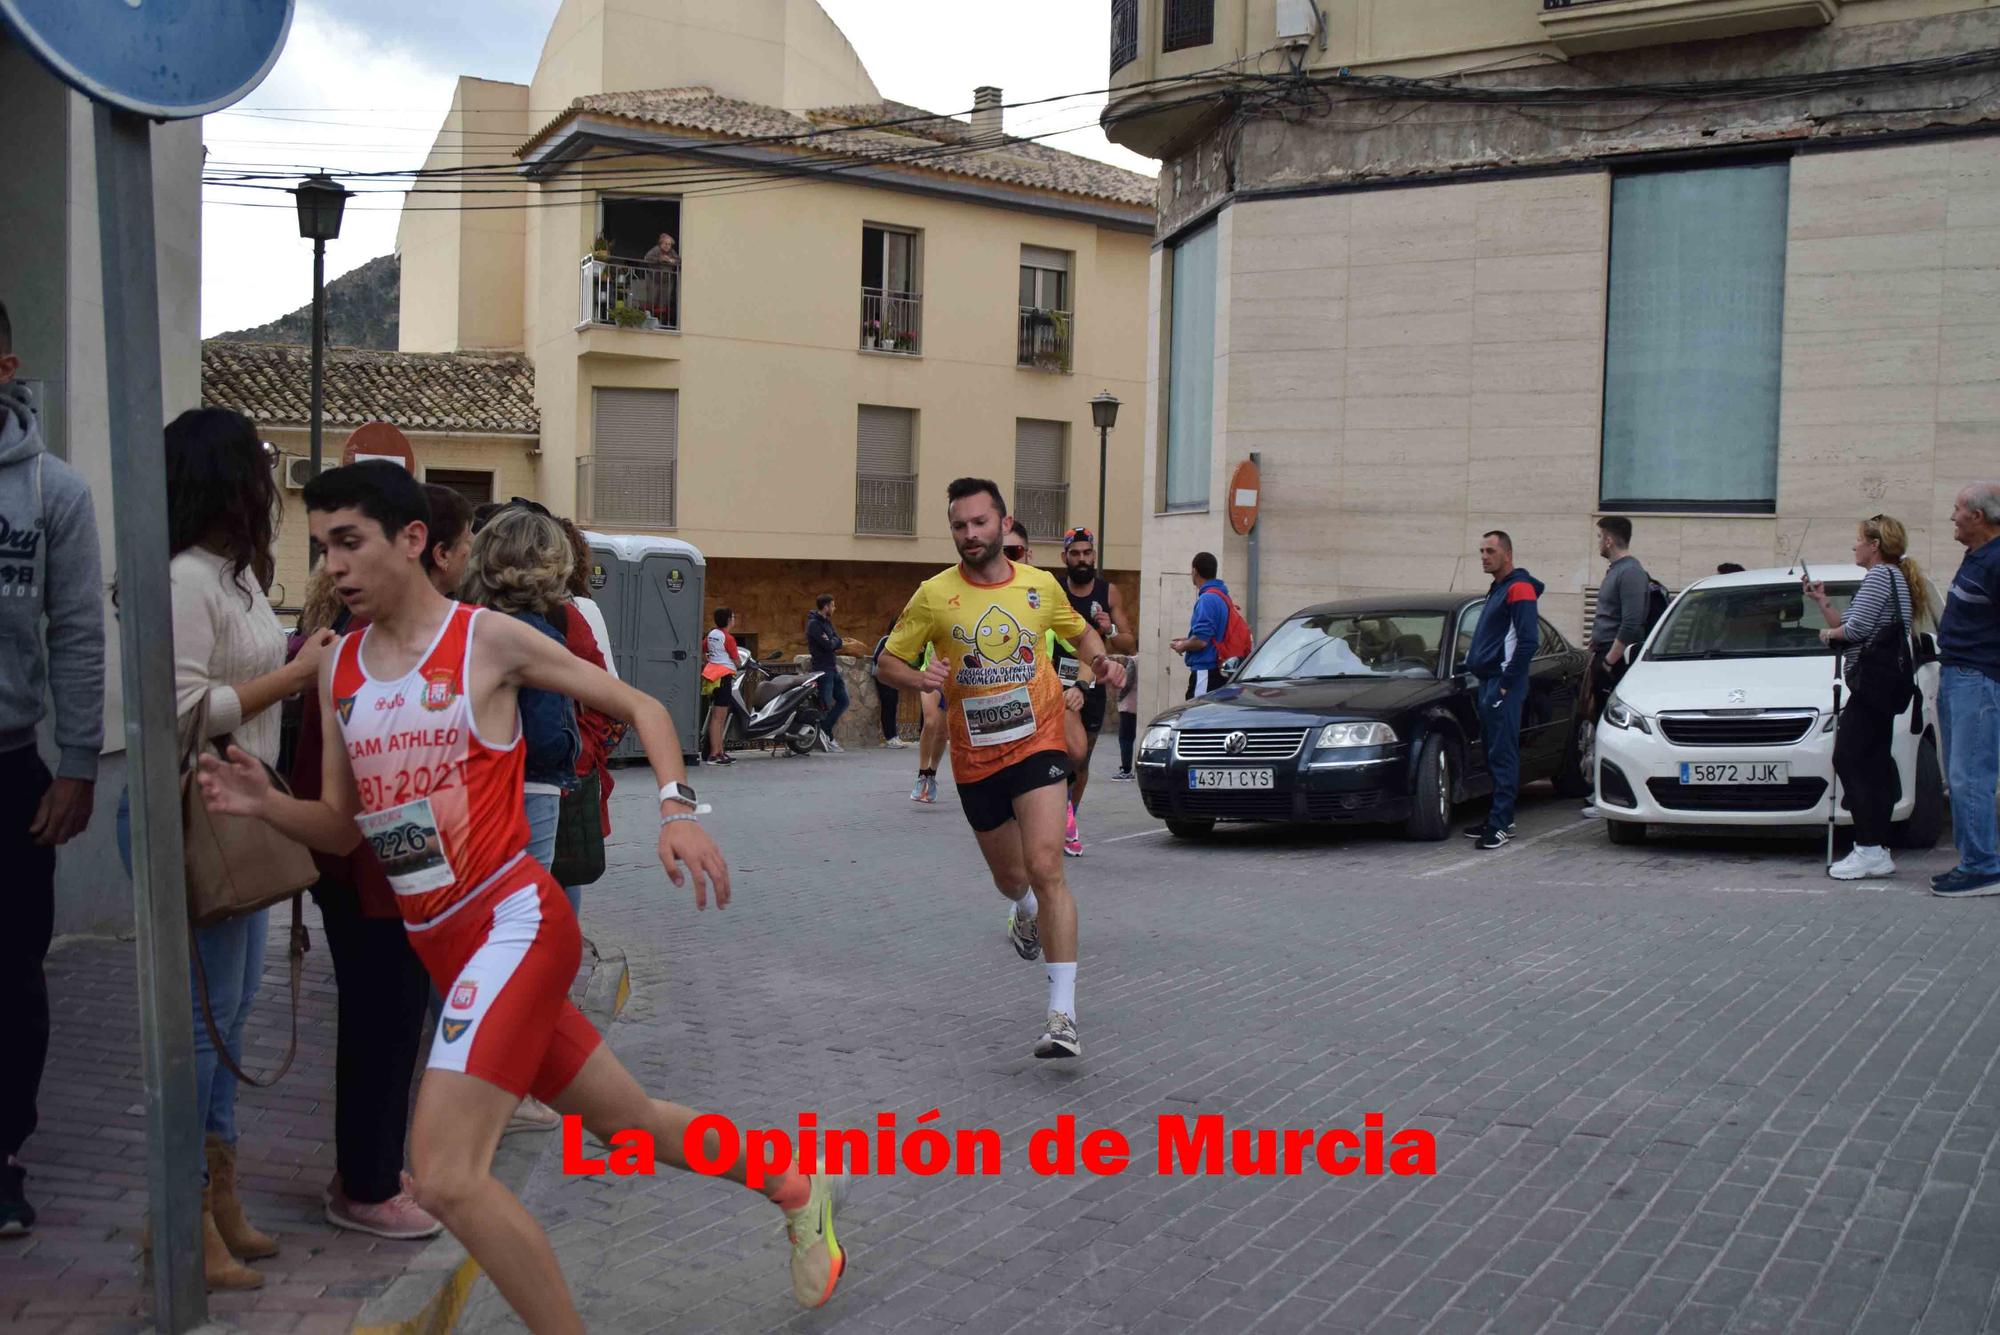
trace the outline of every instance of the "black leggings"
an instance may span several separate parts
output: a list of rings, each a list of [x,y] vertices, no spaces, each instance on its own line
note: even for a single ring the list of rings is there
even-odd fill
[[[1833,764],[1841,787],[1842,803],[1852,815],[1855,844],[1879,847],[1888,845],[1892,810],[1901,795],[1900,778],[1893,761],[1891,743],[1895,720],[1869,705],[1851,699],[1843,705],[1836,735]]]
[[[891,740],[897,737],[899,732],[898,720],[899,694],[897,690],[877,680],[875,684],[879,707],[881,732],[885,741]]]
[[[1137,712],[1122,712],[1118,713],[1119,723],[1119,742],[1121,761],[1121,770],[1129,773],[1132,769],[1137,730]]]

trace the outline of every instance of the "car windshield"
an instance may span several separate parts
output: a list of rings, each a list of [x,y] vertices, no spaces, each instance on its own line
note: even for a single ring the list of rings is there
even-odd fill
[[[1355,677],[1434,677],[1447,618],[1443,612],[1414,611],[1410,612],[1327,613],[1295,617],[1285,622],[1257,649],[1234,680],[1241,681],[1269,681]]]
[[[1817,606],[1797,585],[1759,585],[1706,589],[1689,592],[1676,603],[1645,657],[1655,661],[1684,661],[1745,657],[1801,657],[1831,654],[1818,635],[1828,624]],[[1854,597],[1858,583],[1828,584],[1828,602],[1843,613]]]

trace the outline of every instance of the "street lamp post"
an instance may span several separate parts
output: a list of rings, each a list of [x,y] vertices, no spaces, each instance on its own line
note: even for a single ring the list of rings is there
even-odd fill
[[[316,174],[303,180],[294,190],[301,237],[314,242],[310,390],[310,476],[317,477],[322,468],[322,433],[325,321],[324,260],[326,243],[339,235],[345,202],[351,193],[324,174]],[[310,567],[313,546],[308,538],[308,562]]]
[[[1108,433],[1115,426],[1121,401],[1106,390],[1090,400],[1093,422],[1100,435],[1099,499],[1096,538],[1098,565],[1101,570],[1108,562],[1105,532],[1107,470],[1108,462]]]

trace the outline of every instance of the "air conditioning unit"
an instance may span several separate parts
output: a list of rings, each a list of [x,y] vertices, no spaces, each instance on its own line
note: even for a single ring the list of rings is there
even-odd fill
[[[1276,37],[1279,43],[1290,46],[1305,46],[1322,37],[1323,20],[1316,0],[1277,0],[1276,13]]]
[[[302,490],[312,476],[311,465],[312,461],[307,457],[286,457],[284,461],[284,484],[287,490]]]

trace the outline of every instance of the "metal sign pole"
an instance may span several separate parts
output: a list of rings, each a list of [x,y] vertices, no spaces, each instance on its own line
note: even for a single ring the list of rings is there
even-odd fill
[[[203,1153],[197,1116],[179,791],[165,482],[161,451],[162,396],[150,125],[144,117],[97,104],[93,112],[104,291],[105,342],[131,821],[142,1055],[144,1069],[155,1323],[177,1335],[206,1322],[200,1210]]]
[[[1248,550],[1246,617],[1254,642],[1258,625],[1260,569],[1260,523],[1254,521],[1247,536]],[[1260,451],[1251,451],[1248,456],[1250,463],[1260,468]]]

